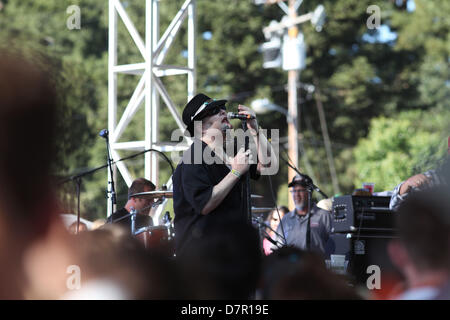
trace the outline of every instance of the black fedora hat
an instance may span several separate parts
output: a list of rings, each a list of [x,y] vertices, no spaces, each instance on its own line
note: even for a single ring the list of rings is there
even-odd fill
[[[300,185],[304,187],[306,187],[310,186],[313,182],[311,178],[308,175],[302,174],[301,175],[297,174],[288,185],[288,187],[292,187],[295,185]]]
[[[213,108],[219,106],[223,106],[228,100],[216,100],[209,97],[204,94],[199,93],[190,100],[186,105],[183,111],[182,118],[183,121],[192,137],[194,134],[194,129],[193,125],[195,120],[199,120]]]

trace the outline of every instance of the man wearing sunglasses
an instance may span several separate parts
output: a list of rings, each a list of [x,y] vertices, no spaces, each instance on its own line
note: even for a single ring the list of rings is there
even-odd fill
[[[228,131],[233,128],[227,116],[225,104],[227,100],[215,100],[203,94],[198,94],[188,102],[183,112],[183,121],[186,125],[186,134],[195,137],[192,145],[184,154],[174,173],[173,179],[176,245],[177,256],[182,255],[189,243],[201,239],[207,240],[207,232],[215,226],[227,223],[246,223],[247,219],[246,191],[244,175],[249,171],[251,179],[257,179],[263,164],[271,161],[260,161],[264,156],[259,151],[260,144],[268,145],[267,139],[259,131],[254,112],[249,108],[239,105],[239,114],[250,116],[247,126],[252,142],[258,151],[252,154],[249,150],[245,151],[241,148],[230,157],[226,156],[228,152],[224,148],[224,142]],[[269,159],[276,161],[274,152]]]

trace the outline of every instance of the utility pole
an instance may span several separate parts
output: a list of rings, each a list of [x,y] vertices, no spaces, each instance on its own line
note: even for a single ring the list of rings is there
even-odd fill
[[[304,0],[288,0],[288,5],[285,4],[283,0],[254,0],[255,4],[272,4],[276,3],[282,9],[286,15],[281,22],[272,21],[268,27],[263,28],[264,35],[269,41],[262,46],[262,50],[275,50],[279,41],[271,41],[278,39],[283,32],[287,29],[288,33],[284,36],[282,50],[282,69],[288,71],[288,113],[287,117],[288,127],[288,155],[294,166],[298,168],[298,149],[299,145],[298,140],[298,107],[297,90],[300,70],[304,69],[306,65],[306,46],[304,42],[304,36],[296,25],[309,21],[314,25],[317,32],[321,31],[325,17],[325,11],[323,5],[319,5],[314,11],[300,16],[297,15],[297,11]],[[262,65],[266,68],[270,68],[279,67],[279,60],[269,61]],[[288,168],[288,179],[289,183],[296,175],[295,170]],[[289,209],[294,207],[293,199],[289,196]],[[278,34],[274,38],[273,34]]]
[[[297,83],[299,72],[298,70],[289,70],[288,73],[288,143],[289,157],[293,163],[294,166],[298,168],[298,111],[297,88]],[[289,18],[293,20],[297,19],[297,10],[295,7],[296,0],[289,0]],[[296,39],[298,35],[298,29],[297,25],[293,25],[288,30],[289,39]],[[288,181],[290,182],[297,173],[292,169],[288,167]],[[294,207],[293,197],[288,197],[289,201],[289,207],[290,209]]]

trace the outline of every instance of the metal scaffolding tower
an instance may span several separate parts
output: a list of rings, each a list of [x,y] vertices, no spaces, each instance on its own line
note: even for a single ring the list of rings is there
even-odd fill
[[[178,127],[183,131],[185,126],[171,98],[160,78],[165,76],[187,74],[187,83],[188,101],[193,97],[195,90],[195,31],[196,27],[195,18],[196,0],[185,1],[161,37],[159,39],[159,0],[145,0],[145,43],[119,0],[109,0],[109,24],[108,99],[108,126],[113,161],[120,159],[118,150],[142,151],[152,148],[163,152],[182,151],[185,147],[176,146],[172,143],[159,141],[159,130],[158,121],[160,97],[171,113]],[[118,45],[118,20],[119,16],[123,22],[133,41],[143,58],[143,62],[139,63],[117,65]],[[186,66],[167,65],[163,63],[176,35],[186,18],[188,30],[188,62]],[[122,115],[117,115],[117,74],[136,74],[140,79]],[[143,102],[145,110],[145,139],[141,141],[118,142],[127,126]],[[146,152],[145,157],[145,177],[158,185],[158,155],[154,152]],[[128,187],[133,180],[127,168],[126,163],[118,162],[117,167]],[[160,205],[154,219],[157,225],[159,217],[164,209],[164,205]],[[112,204],[108,200],[108,217],[113,211]],[[171,189],[172,182],[171,177],[167,183],[168,188]]]

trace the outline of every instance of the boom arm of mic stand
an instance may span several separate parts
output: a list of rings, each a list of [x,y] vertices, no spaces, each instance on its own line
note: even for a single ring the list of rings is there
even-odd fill
[[[321,194],[324,198],[328,198],[328,196],[317,186],[313,183],[308,183],[309,186],[313,189]],[[292,165],[285,159],[280,155],[280,157],[289,167],[295,171],[300,175],[303,176],[303,175],[296,167]]]
[[[109,163],[106,164],[101,166],[100,166],[73,176],[66,178],[58,183],[58,185],[64,184],[64,183],[75,180],[81,177],[95,173],[95,172],[108,167]],[[117,160],[112,162],[112,164],[116,164],[118,162],[130,159],[150,151],[154,151],[160,153],[169,164],[171,168],[173,175],[174,169],[172,162],[168,159],[166,155],[158,150],[152,149],[148,149],[137,153]]]
[[[265,224],[258,219],[257,218],[253,218],[253,221],[255,221],[263,231],[265,235],[268,235],[264,228],[266,228],[270,229],[276,236],[284,240],[286,239],[280,234],[268,225]],[[285,245],[283,243],[279,242],[277,242],[281,244],[281,245]]]
[[[280,248],[284,245],[282,242],[273,240],[267,232],[266,233],[265,227],[268,227],[270,230],[274,231],[275,234],[281,238],[281,236],[269,226],[264,225],[264,224],[257,220],[255,220],[259,225],[262,230],[264,238],[265,238],[274,245]]]

